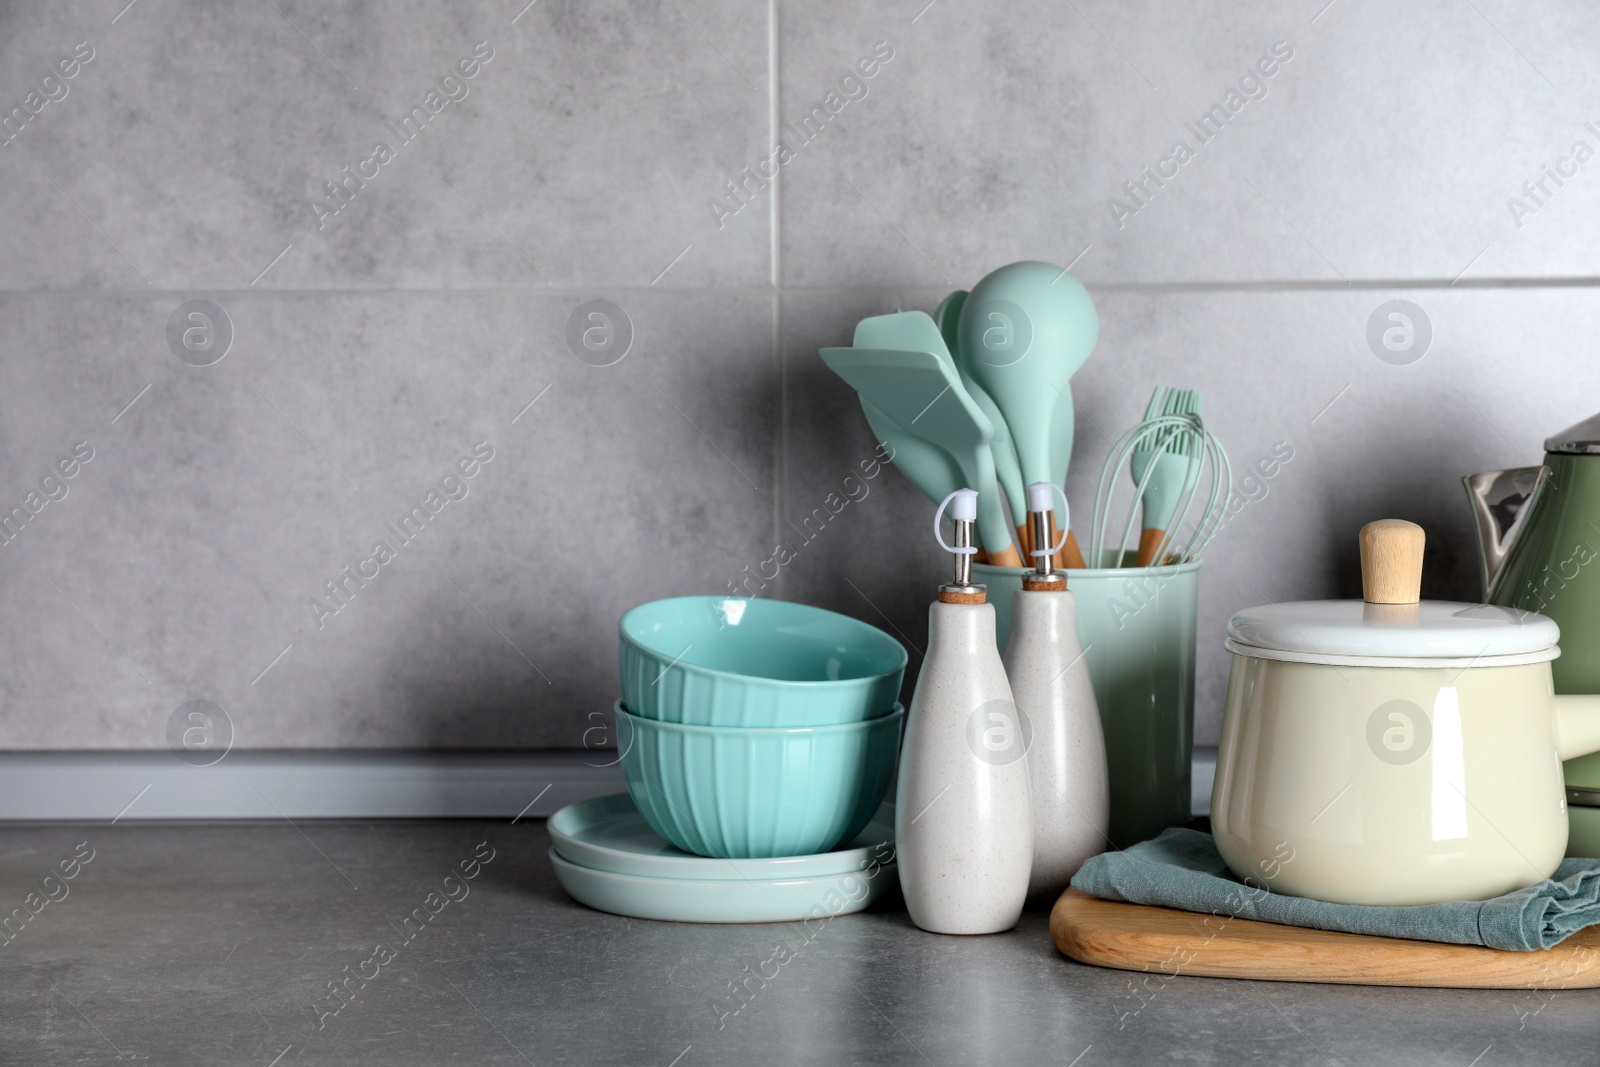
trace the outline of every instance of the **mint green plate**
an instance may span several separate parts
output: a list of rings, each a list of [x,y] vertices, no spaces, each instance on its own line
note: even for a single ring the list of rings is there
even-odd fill
[[[719,859],[700,857],[677,849],[652,831],[629,795],[624,793],[573,803],[550,816],[547,825],[555,852],[570,863],[598,871],[649,878],[703,881],[803,880],[839,875],[868,868],[873,861],[893,863],[894,805],[885,803],[852,841],[836,850],[815,855],[758,859]]]
[[[657,920],[710,923],[777,922],[828,918],[860,911],[898,887],[897,867],[892,863],[880,864],[870,860],[864,868],[821,877],[738,880],[685,880],[641,877],[591,869],[564,860],[553,847],[548,854],[561,886],[574,900],[591,908],[625,916]]]

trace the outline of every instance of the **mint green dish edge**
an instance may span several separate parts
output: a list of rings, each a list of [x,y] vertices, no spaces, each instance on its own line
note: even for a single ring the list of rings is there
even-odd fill
[[[830,918],[860,912],[885,895],[898,889],[897,867],[891,863],[867,870],[802,880],[708,881],[653,879],[595,870],[568,862],[551,848],[548,856],[561,886],[577,903],[613,914],[654,920],[707,923],[745,923],[799,921]]]
[[[812,855],[741,860],[707,858],[683,852],[650,831],[628,793],[621,793],[572,803],[551,816],[546,824],[554,850],[569,862],[593,870],[644,878],[680,881],[800,880],[834,876],[865,868],[870,862],[891,863],[894,859],[894,805],[883,803],[859,834],[836,850]],[[641,823],[649,839],[635,844],[631,830]],[[622,841],[606,835],[617,830],[631,831]]]

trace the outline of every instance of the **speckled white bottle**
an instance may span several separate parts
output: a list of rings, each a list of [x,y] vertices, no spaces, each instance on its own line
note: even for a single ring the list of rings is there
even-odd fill
[[[1014,594],[1011,637],[1003,660],[1016,704],[1032,731],[1027,753],[1033,822],[1032,863],[1028,896],[1031,904],[1053,905],[1083,862],[1108,846],[1109,783],[1102,723],[1076,624],[1075,598],[1063,585],[1058,589],[1020,590]]]
[[[907,719],[896,796],[896,846],[900,883],[913,922],[924,930],[948,934],[987,934],[1011,929],[1017,923],[1026,897],[1033,856],[1026,745],[996,643],[994,607],[981,601],[984,587],[970,586],[964,602],[937,602],[931,605],[929,643]]]

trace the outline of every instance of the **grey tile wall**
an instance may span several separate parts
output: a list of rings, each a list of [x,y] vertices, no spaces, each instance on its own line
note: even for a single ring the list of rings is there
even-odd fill
[[[1600,369],[1592,357],[1600,187],[1599,13],[1578,1],[1294,4],[611,2],[306,4],[117,0],[0,9],[0,322],[0,512],[38,510],[0,551],[0,748],[159,748],[175,707],[202,698],[226,709],[242,747],[567,747],[605,743],[620,611],[655,595],[724,590],[786,540],[801,550],[765,592],[845,610],[922,644],[924,607],[944,565],[924,534],[930,506],[890,467],[814,538],[794,526],[873,453],[853,396],[815,358],[868,313],[924,307],[1010,259],[1074,262],[1102,313],[1102,344],[1074,383],[1082,415],[1068,492],[1085,522],[1108,441],[1136,418],[1155,383],[1196,386],[1240,470],[1283,441],[1295,457],[1228,526],[1209,553],[1203,587],[1197,735],[1215,741],[1226,665],[1219,643],[1227,614],[1265,599],[1354,594],[1354,531],[1369,518],[1398,513],[1428,527],[1430,595],[1472,598],[1477,578],[1460,474],[1535,460],[1543,436],[1600,409]],[[1414,300],[1433,327],[1427,353],[1405,367],[1379,361],[1365,340],[1369,316],[1389,299]],[[168,336],[180,306],[201,298],[221,307],[232,341],[221,361],[177,357]],[[383,541],[394,557],[340,602],[325,590]],[[429,522],[407,540],[389,529],[417,505]],[[78,447],[75,477],[29,496]],[[1193,128],[1215,103],[1227,118],[1203,139]],[[482,442],[473,477],[444,480]]]

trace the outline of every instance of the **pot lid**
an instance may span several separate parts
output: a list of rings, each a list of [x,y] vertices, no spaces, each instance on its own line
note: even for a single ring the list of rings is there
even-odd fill
[[[1319,662],[1388,660],[1467,661],[1489,665],[1506,657],[1554,659],[1560,627],[1546,616],[1501,606],[1434,601],[1397,605],[1328,600],[1268,605],[1236,613],[1229,622],[1228,637],[1247,655],[1256,649],[1269,654],[1262,658],[1308,659]]]
[[[1425,532],[1417,524],[1391,519],[1369,523],[1360,530],[1363,601],[1314,601],[1269,605],[1235,614],[1229,622],[1227,648],[1237,653],[1267,658],[1322,663],[1387,666],[1465,666],[1534,662],[1556,658],[1560,627],[1550,618],[1510,607],[1419,600]]]
[[[1545,440],[1545,451],[1551,453],[1584,454],[1600,453],[1600,413],[1572,426]]]

